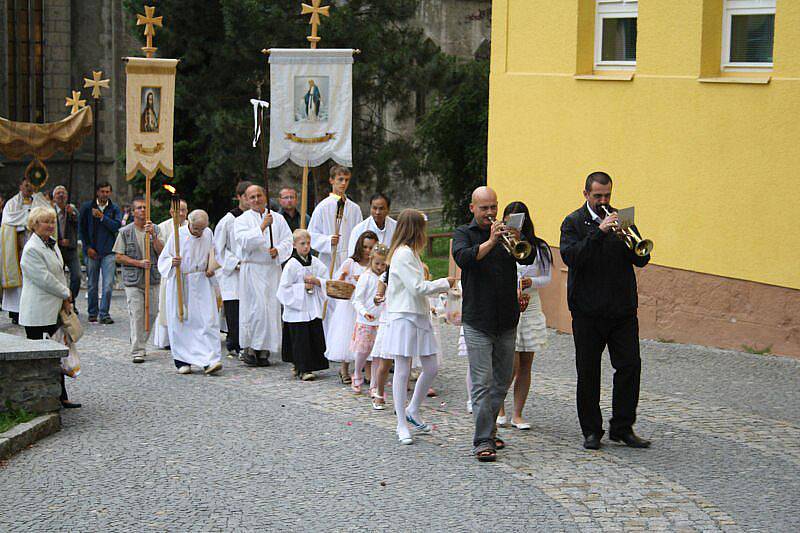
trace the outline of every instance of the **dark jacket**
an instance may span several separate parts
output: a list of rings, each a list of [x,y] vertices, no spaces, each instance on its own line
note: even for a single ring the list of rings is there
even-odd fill
[[[633,266],[643,267],[649,262],[650,256],[639,257],[612,233],[605,233],[599,229],[599,223],[594,221],[585,203],[565,218],[561,226],[560,252],[565,264],[569,267],[568,278],[568,306],[573,315],[592,317],[617,318],[635,316],[638,306],[637,285]]]
[[[121,226],[122,214],[120,208],[110,200],[101,219],[96,219],[92,214],[92,209],[97,207],[96,200],[85,202],[80,210],[79,225],[80,236],[84,247],[84,251],[86,255],[89,248],[93,248],[101,258],[112,253],[112,249],[115,242],[117,233]]]
[[[64,246],[63,247],[59,241],[59,246],[63,253],[66,252],[72,252],[76,250],[79,237],[78,222],[79,215],[77,208],[73,207],[73,214],[66,213],[66,205],[65,207],[65,222],[63,230],[61,226],[61,220],[57,213],[56,221],[57,220],[57,234],[58,239],[65,239],[69,241],[68,245]]]
[[[463,295],[462,312],[462,319],[464,323],[487,334],[496,335],[517,326],[520,314],[517,293],[517,261],[498,243],[481,261],[476,260],[479,246],[489,239],[490,231],[479,227],[473,218],[472,223],[458,227],[454,233],[453,248],[453,256],[456,263],[462,270],[461,279]],[[527,258],[518,262],[521,264],[532,264],[537,254],[532,254]]]

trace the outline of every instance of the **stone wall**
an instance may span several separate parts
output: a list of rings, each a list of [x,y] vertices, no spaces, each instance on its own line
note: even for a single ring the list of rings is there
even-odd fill
[[[60,410],[60,378],[61,372],[60,359],[68,354],[65,346],[50,340],[31,341],[22,337],[0,333],[0,411],[5,410],[8,402],[13,408],[22,408],[29,412],[40,413]]]

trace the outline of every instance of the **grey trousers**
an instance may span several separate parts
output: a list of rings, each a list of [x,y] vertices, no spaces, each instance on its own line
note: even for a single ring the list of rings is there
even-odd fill
[[[505,398],[512,379],[516,333],[515,327],[495,335],[488,334],[464,324],[464,336],[468,354],[472,384],[472,400],[475,429],[473,440],[473,453],[488,449],[495,449],[496,421],[500,408]]]
[[[131,355],[146,355],[146,345],[149,335],[145,330],[144,303],[145,289],[137,287],[125,287],[126,300],[128,305],[130,325]],[[148,319],[152,331],[152,326],[159,307],[159,284],[150,286],[150,315]]]

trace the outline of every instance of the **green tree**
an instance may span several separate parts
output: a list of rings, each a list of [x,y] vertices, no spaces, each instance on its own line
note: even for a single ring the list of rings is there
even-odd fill
[[[158,3],[156,15],[164,16],[164,28],[156,31],[157,56],[179,58],[175,107],[175,185],[192,205],[204,206],[215,220],[231,206],[229,200],[237,180],[261,176],[260,152],[252,147],[252,112],[247,101],[255,95],[256,81],[265,77],[266,59],[259,50],[274,47],[307,47],[308,16],[301,16],[298,0],[172,0]],[[388,134],[382,118],[391,109],[401,119],[411,117],[415,93],[435,86],[441,75],[439,66],[443,60],[437,47],[424,39],[421,31],[410,24],[419,0],[353,0],[338,2],[331,0],[331,18],[323,18],[320,34],[323,48],[354,47],[362,50],[354,65],[354,125],[353,132],[356,199],[366,190],[384,187],[389,177],[413,184],[420,174],[419,159],[412,140]],[[135,26],[135,13],[142,12],[141,0],[124,0],[131,29],[143,42],[142,29]],[[154,197],[164,198],[166,193],[154,186]]]

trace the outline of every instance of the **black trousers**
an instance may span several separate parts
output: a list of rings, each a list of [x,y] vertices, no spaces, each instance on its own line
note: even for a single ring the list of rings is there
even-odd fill
[[[225,317],[228,330],[226,341],[226,347],[228,351],[240,351],[239,340],[239,300],[228,300],[223,302]]]
[[[78,300],[78,296],[81,285],[81,272],[80,261],[78,256],[77,249],[62,249],[62,256],[65,264],[69,272],[69,287],[72,294],[73,302],[73,306]]]
[[[624,433],[631,429],[635,421],[639,396],[641,364],[638,334],[638,318],[634,316],[614,319],[592,318],[573,315],[572,325],[576,354],[577,382],[577,410],[582,431],[585,436],[593,433],[603,435],[603,423],[601,411],[599,406],[601,374],[601,361],[603,350],[607,346],[609,350],[611,364],[614,369],[612,404],[612,417],[609,424],[611,433]]]
[[[48,336],[52,336],[58,329],[57,323],[52,325],[44,326],[25,326],[26,337],[31,340],[43,340],[45,332]],[[61,392],[60,399],[63,403],[68,400],[67,391],[66,393],[64,373],[60,373],[61,385]]]

